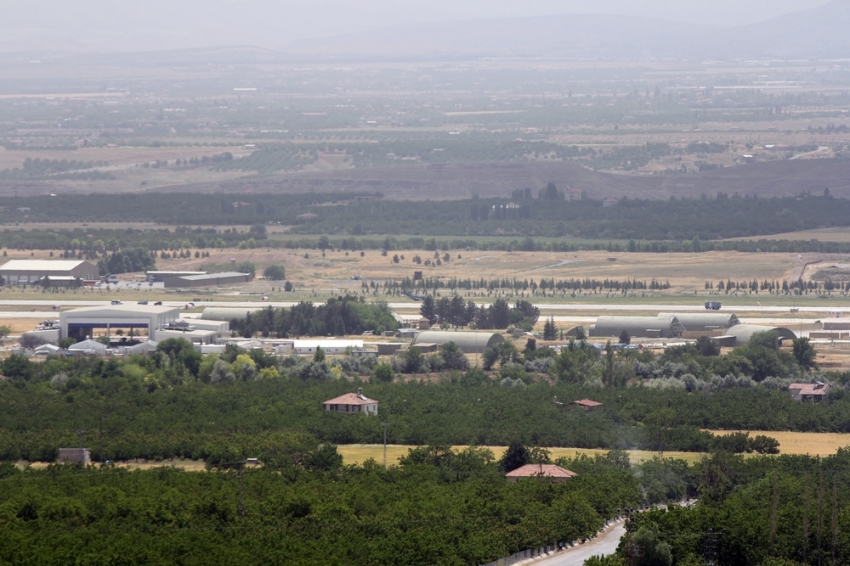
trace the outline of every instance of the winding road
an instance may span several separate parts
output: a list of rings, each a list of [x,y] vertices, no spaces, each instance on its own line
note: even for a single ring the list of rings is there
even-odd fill
[[[625,534],[624,521],[620,520],[609,527],[603,534],[577,546],[567,549],[556,554],[533,562],[534,566],[582,566],[586,560],[592,556],[614,554],[621,538]]]

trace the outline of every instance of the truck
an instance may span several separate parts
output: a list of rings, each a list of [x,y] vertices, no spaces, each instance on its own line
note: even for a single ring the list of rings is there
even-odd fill
[[[710,301],[706,301],[705,304],[705,309],[708,310],[720,310],[721,308],[721,304],[720,302]]]

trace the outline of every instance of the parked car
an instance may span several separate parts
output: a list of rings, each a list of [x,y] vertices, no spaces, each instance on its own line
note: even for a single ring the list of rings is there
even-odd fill
[[[119,305],[123,304],[123,302],[119,300],[112,300],[111,303],[111,305]]]
[[[154,306],[162,306],[162,301],[158,301],[154,303]]]
[[[148,305],[148,301],[146,300],[141,300],[140,302],[139,300],[137,304],[142,305]]]

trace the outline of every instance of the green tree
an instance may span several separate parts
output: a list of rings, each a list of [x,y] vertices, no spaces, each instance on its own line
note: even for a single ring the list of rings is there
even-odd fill
[[[551,318],[544,323],[543,339],[547,341],[552,341],[557,339],[557,328],[554,321],[553,317],[549,316]]]
[[[252,278],[256,273],[256,268],[255,264],[249,261],[245,261],[240,263],[235,266],[235,270],[240,273],[248,273]]]
[[[402,360],[405,373],[418,373],[420,370],[422,365],[423,357],[421,350],[416,347],[410,347],[404,352],[400,356]]]
[[[264,270],[264,278],[275,281],[283,281],[286,279],[285,270],[285,266],[277,264],[267,266]]]
[[[443,361],[444,367],[451,370],[464,370],[468,368],[468,361],[464,353],[454,342],[450,341],[440,346],[440,355]]]
[[[316,350],[313,357],[313,361],[316,363],[320,363],[325,361],[326,357],[325,353],[321,346],[317,346]]]
[[[372,371],[371,376],[373,382],[380,382],[387,383],[392,382],[395,377],[395,375],[391,365],[386,363],[380,363],[375,366]]]
[[[622,329],[624,330],[620,333],[618,340],[620,344],[624,344],[626,345],[630,344],[631,340],[631,336],[630,335],[626,329]]]
[[[498,463],[499,469],[505,473],[510,472],[527,464],[531,463],[531,456],[528,449],[522,442],[514,441],[509,446]]]
[[[423,318],[427,318],[429,323],[433,324],[437,322],[437,307],[434,301],[434,295],[426,295],[419,308],[419,314],[421,314]]]
[[[799,337],[793,340],[793,355],[798,364],[805,369],[817,369],[816,356],[816,352],[808,337]]]

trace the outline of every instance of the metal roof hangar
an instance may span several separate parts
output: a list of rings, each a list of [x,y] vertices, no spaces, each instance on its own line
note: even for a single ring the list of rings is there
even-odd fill
[[[194,275],[186,275],[164,278],[164,288],[189,288],[209,286],[217,286],[230,285],[250,282],[253,277],[250,273],[232,272],[224,272],[220,273],[213,273]]]
[[[85,260],[11,260],[0,267],[0,275],[8,285],[22,285],[36,283],[45,277],[55,278],[60,277],[70,277],[85,280],[96,280],[99,276],[97,267]]]
[[[632,337],[661,338],[680,338],[685,330],[684,325],[674,316],[659,316],[655,317],[643,316],[606,316],[597,318],[596,324],[590,326],[590,337],[618,337],[625,331]]]
[[[180,308],[163,306],[129,305],[110,306],[77,308],[60,313],[60,328],[62,337],[76,337],[82,339],[93,334],[92,330],[96,328],[105,329],[147,329],[149,340],[157,340],[157,331],[177,322],[179,318]]]
[[[462,332],[440,331],[425,331],[418,334],[411,345],[412,348],[426,344],[434,344],[440,346],[449,342],[453,342],[465,353],[482,353],[486,348],[496,346],[505,340],[500,334],[485,332]]]

